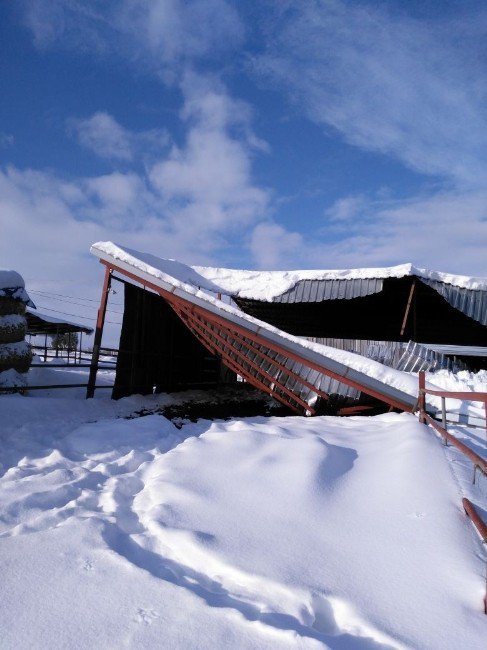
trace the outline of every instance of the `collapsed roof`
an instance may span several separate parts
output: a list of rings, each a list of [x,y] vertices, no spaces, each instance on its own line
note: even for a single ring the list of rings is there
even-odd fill
[[[141,285],[140,294],[125,308],[122,341],[125,335],[140,344],[147,332],[141,331],[132,337],[134,328],[140,328],[140,323],[156,320],[153,306],[146,304],[144,288],[159,295],[177,316],[177,322],[184,325],[205,348],[218,357],[232,370],[299,413],[314,413],[317,399],[328,399],[329,392],[321,387],[331,378],[404,410],[412,410],[416,402],[417,388],[415,379],[406,373],[397,371],[359,355],[303,340],[252,316],[217,298],[222,287],[199,273],[197,269],[171,260],[165,260],[106,242],[92,245],[91,251],[107,268],[104,295],[106,297],[112,272],[129,279],[124,282]],[[156,386],[158,378],[144,360],[152,356],[152,347],[141,350],[130,350],[129,366],[131,375],[141,365],[142,374],[149,377],[149,387]],[[137,319],[128,312],[138,311]],[[95,338],[95,348],[101,343]],[[144,313],[144,306],[149,309]]]

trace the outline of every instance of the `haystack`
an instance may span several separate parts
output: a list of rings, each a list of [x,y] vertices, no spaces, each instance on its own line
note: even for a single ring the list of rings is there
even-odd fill
[[[0,386],[12,387],[26,384],[26,375],[31,363],[32,355],[30,345],[24,340],[27,330],[27,324],[25,316],[26,305],[34,306],[26,291],[23,278],[15,271],[0,270]]]

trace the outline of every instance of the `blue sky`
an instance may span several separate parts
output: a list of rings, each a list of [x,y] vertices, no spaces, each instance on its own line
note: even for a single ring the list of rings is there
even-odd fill
[[[314,1],[146,0],[15,0],[0,5],[2,101],[0,105],[0,266],[19,270],[32,289],[96,299],[101,271],[88,253],[90,242],[107,239],[182,261],[252,268],[340,268],[388,265],[411,261],[416,265],[470,275],[487,275],[487,87],[486,53],[487,9],[483,2],[318,0]]]

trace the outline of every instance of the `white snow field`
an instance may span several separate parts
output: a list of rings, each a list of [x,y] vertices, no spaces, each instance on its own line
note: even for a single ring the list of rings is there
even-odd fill
[[[445,449],[433,433],[409,414],[390,414],[369,418],[297,417],[187,422],[179,429],[160,414],[124,419],[142,408],[155,408],[168,396],[133,397],[114,402],[105,395],[86,401],[77,388],[58,397],[40,391],[34,396],[0,395],[1,430],[0,437],[0,645],[1,649],[238,648],[330,648],[340,650],[392,648],[485,649],[487,618],[483,613],[485,559],[479,537],[461,507],[462,495],[485,505],[485,478],[471,486],[471,465],[452,448]]]

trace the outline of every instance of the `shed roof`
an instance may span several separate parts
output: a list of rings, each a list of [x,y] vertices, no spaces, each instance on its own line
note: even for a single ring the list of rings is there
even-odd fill
[[[27,309],[25,314],[27,322],[27,329],[28,333],[33,335],[42,334],[54,335],[75,332],[82,332],[88,334],[92,334],[94,330],[88,326],[64,320],[37,312],[34,313],[31,309]]]

